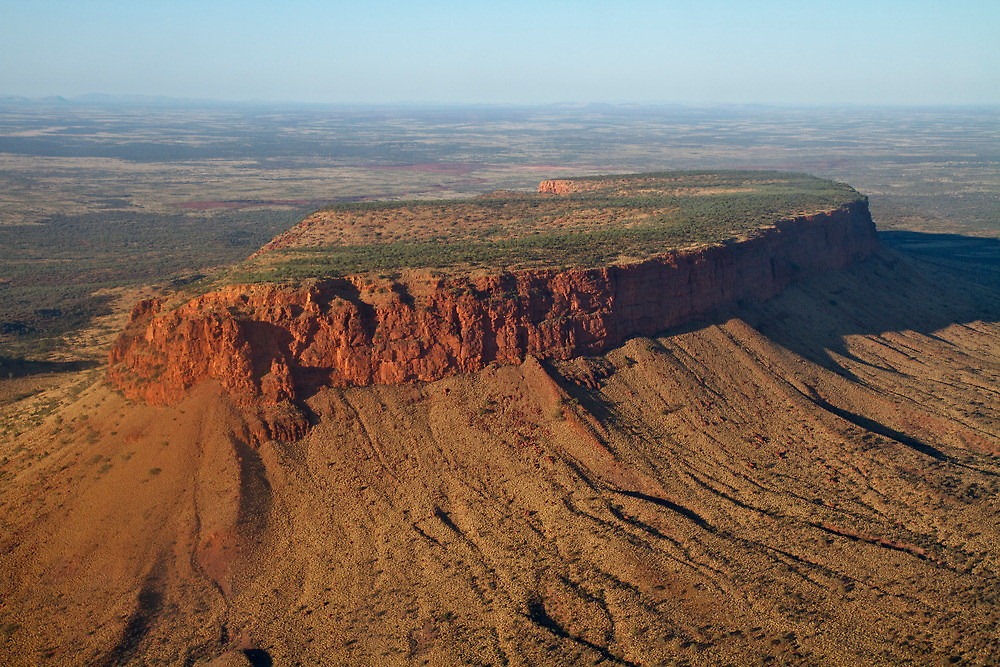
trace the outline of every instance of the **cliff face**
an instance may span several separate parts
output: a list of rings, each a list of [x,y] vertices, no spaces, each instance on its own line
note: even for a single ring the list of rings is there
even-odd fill
[[[492,362],[519,363],[528,355],[555,360],[601,353],[636,335],[649,335],[694,319],[742,298],[767,299],[797,278],[845,265],[871,254],[879,245],[866,202],[859,201],[830,212],[784,221],[744,241],[664,254],[635,264],[563,271],[549,269],[476,277],[460,276],[400,282],[357,278],[320,280],[302,288],[273,284],[235,285],[197,298],[166,313],[156,301],[138,304],[131,322],[110,353],[109,380],[129,397],[155,404],[176,403],[197,383],[213,378],[261,419],[258,423],[260,437],[286,438],[300,435],[307,425],[294,406],[323,386],[386,384],[434,380],[452,374],[477,370]]]

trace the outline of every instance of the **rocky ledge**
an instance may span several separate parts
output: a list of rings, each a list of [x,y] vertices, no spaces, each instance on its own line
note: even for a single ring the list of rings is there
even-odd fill
[[[452,374],[475,371],[491,363],[520,363],[527,355],[556,360],[602,353],[633,337],[657,333],[704,317],[738,300],[771,298],[794,280],[855,262],[877,250],[878,241],[866,200],[859,198],[832,210],[780,219],[743,239],[659,252],[638,261],[583,268],[540,268],[484,273],[402,272],[391,277],[368,275],[308,279],[295,284],[267,283],[227,285],[170,310],[157,300],[141,302],[110,353],[109,381],[131,398],[155,404],[176,403],[194,384],[216,380],[246,411],[258,438],[288,439],[301,436],[308,426],[300,406],[320,388],[436,380]],[[544,183],[547,192],[573,192],[572,185]]]

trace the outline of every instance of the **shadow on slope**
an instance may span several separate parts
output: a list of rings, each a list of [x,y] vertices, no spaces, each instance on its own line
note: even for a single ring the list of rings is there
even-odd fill
[[[914,255],[936,265],[948,267],[967,274],[986,274],[986,281],[992,280],[992,285],[997,287],[997,281],[1000,277],[1000,239],[964,236],[955,234],[938,234],[903,231],[888,231],[880,233],[880,240],[886,245],[894,249],[910,255]]]
[[[852,352],[847,337],[859,335],[879,337],[891,332],[912,332],[949,344],[937,333],[953,324],[968,325],[975,322],[1000,322],[1000,240],[953,235],[906,232],[889,232],[879,235],[887,248],[865,261],[837,272],[829,272],[789,287],[783,294],[763,304],[745,305],[737,314],[777,344],[852,380],[858,379],[843,361],[866,363]]]
[[[40,361],[0,356],[0,379],[22,377],[58,373],[69,373],[92,369],[98,366],[101,362],[94,360],[62,361]]]

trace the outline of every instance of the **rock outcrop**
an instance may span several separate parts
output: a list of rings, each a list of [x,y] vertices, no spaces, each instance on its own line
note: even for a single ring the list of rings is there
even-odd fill
[[[520,363],[527,355],[560,360],[607,351],[633,336],[648,335],[700,318],[741,299],[767,299],[798,278],[847,265],[872,253],[879,245],[866,202],[862,199],[832,211],[784,220],[744,240],[667,252],[637,263],[568,270],[546,269],[478,276],[460,275],[395,280],[360,277],[315,280],[299,286],[276,284],[233,285],[196,298],[178,308],[164,311],[156,300],[136,305],[131,323],[110,351],[109,381],[129,397],[155,404],[175,403],[200,381],[215,380],[258,418],[258,436],[280,439],[301,436],[307,424],[296,406],[321,387],[431,381],[452,374],[478,370],[491,363]]]
[[[537,189],[538,193],[547,194],[566,195],[584,191],[590,189],[596,189],[596,185],[585,181],[570,179],[551,179],[541,181]]]

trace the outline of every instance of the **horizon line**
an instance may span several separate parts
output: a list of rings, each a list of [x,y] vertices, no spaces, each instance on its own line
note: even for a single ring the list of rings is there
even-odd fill
[[[31,96],[0,93],[0,104],[60,104],[82,106],[207,106],[276,107],[285,106],[327,108],[507,108],[534,109],[568,107],[653,108],[669,107],[694,109],[717,108],[819,109],[824,108],[884,109],[1000,109],[1000,102],[956,103],[932,102],[916,103],[824,102],[726,102],[597,100],[581,101],[568,100],[547,102],[530,102],[403,100],[393,101],[321,101],[205,98],[150,94],[113,94],[96,92],[69,96],[57,94],[40,96]]]

